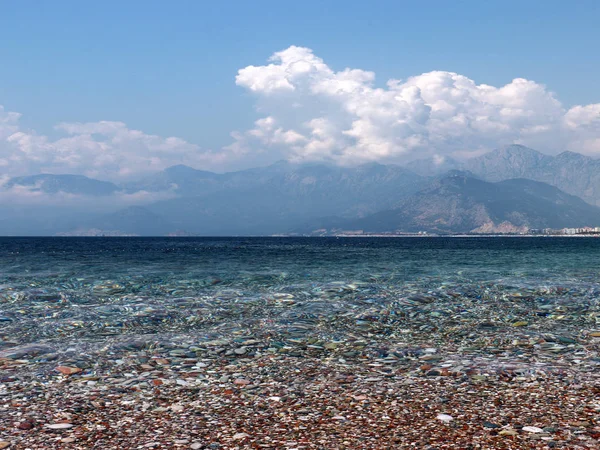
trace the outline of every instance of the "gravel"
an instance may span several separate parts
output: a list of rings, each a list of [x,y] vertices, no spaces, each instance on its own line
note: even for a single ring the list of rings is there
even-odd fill
[[[453,374],[431,377],[418,368],[404,367],[384,372],[378,364],[367,359],[341,362],[339,358],[293,357],[286,355],[267,355],[233,360],[220,358],[205,362],[204,367],[156,363],[161,355],[155,355],[142,365],[135,359],[123,359],[93,376],[95,383],[90,385],[91,374],[66,375],[50,370],[43,376],[19,372],[0,385],[0,448],[23,449],[137,449],[150,448],[173,449],[368,449],[389,448],[470,449],[481,448],[508,449],[534,448],[600,449],[600,374],[569,372],[507,377],[501,373]]]

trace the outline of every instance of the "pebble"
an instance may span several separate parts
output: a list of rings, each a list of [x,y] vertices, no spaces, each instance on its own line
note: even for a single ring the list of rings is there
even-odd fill
[[[73,424],[67,423],[59,423],[55,424],[46,424],[45,427],[51,429],[55,430],[59,430],[71,428],[73,427]]]
[[[453,417],[447,414],[438,414],[436,418],[441,421],[447,423],[448,423],[454,419]]]
[[[59,366],[55,368],[55,370],[65,375],[71,375],[76,374],[82,372],[82,369],[77,367]]]
[[[532,426],[525,426],[527,427],[523,427],[522,430],[527,432],[534,433],[542,433],[543,431],[543,429],[538,427]]]
[[[11,445],[11,443],[6,441],[0,441],[0,449],[4,449],[10,447]]]
[[[24,421],[19,423],[18,422],[17,428],[21,430],[28,430],[33,429],[35,425],[33,422],[29,421]]]
[[[569,425],[576,427],[588,427],[591,425],[590,422],[586,421],[572,421],[574,422],[569,422]]]

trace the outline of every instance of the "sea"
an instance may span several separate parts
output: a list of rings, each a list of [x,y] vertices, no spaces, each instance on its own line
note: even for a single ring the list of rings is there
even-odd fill
[[[145,351],[180,356],[193,355],[214,347],[226,356],[237,357],[231,343],[244,343],[244,358],[260,352],[282,352],[294,356],[311,355],[349,359],[373,352],[386,355],[394,349],[448,348],[455,352],[496,355],[502,352],[518,355],[534,347],[534,355],[577,355],[581,341],[600,328],[600,239],[548,237],[399,237],[389,238],[349,237],[297,238],[293,237],[170,238],[104,237],[84,238],[5,238],[0,238],[0,358],[51,367],[68,358],[87,369],[103,359],[118,360],[124,353]]]

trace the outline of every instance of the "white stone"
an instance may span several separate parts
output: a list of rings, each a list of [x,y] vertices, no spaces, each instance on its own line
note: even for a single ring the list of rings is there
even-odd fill
[[[523,427],[523,431],[526,431],[532,433],[540,433],[544,430],[538,427],[530,426],[525,426],[527,427]]]
[[[453,420],[453,417],[447,414],[438,414],[437,417],[437,419],[443,422],[448,423]]]
[[[57,429],[55,430],[62,429],[66,429],[71,428],[74,426],[72,424],[66,423],[60,423],[56,424],[47,424],[44,426],[50,429]]]

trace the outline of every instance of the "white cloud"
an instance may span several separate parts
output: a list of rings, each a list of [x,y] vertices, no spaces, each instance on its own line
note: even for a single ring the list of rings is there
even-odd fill
[[[239,70],[235,82],[254,95],[259,116],[250,130],[233,132],[233,143],[223,148],[211,152],[177,137],[163,137],[132,129],[122,122],[62,123],[55,127],[63,136],[55,139],[24,128],[20,123],[21,114],[0,108],[0,172],[11,176],[43,172],[54,173],[76,173],[103,179],[119,180],[137,177],[179,163],[210,170],[236,169],[266,164],[283,157],[294,161],[326,160],[341,164],[354,164],[371,161],[393,162],[435,155],[441,161],[445,156],[470,157],[507,144],[520,143],[548,153],[570,150],[600,156],[600,104],[581,105],[566,109],[554,94],[538,83],[520,77],[501,87],[479,84],[465,76],[453,72],[435,71],[400,80],[391,79],[382,87],[375,86],[375,73],[359,69],[334,70],[308,48],[292,46],[273,55],[265,65],[249,66]]]
[[[42,183],[31,185],[21,185],[17,184],[7,187],[6,182],[11,178],[7,176],[0,176],[0,206],[45,206],[77,208],[88,211],[101,212],[113,211],[116,209],[134,205],[144,205],[177,197],[173,189],[157,192],[139,191],[132,193],[118,191],[113,194],[104,196],[92,196],[65,192],[47,193],[40,189]]]
[[[0,167],[5,174],[16,175],[44,172],[51,173],[76,173],[98,178],[118,180],[158,171],[175,164],[187,164],[195,167],[210,168],[225,162],[230,155],[226,152],[214,152],[204,151],[196,145],[176,137],[165,138],[129,128],[122,122],[103,121],[90,123],[62,123],[56,126],[57,131],[63,133],[63,137],[53,140],[48,137],[20,127],[19,122],[20,114],[7,112],[0,105]]]
[[[423,156],[474,155],[511,143],[521,143],[553,154],[566,149],[600,155],[600,104],[574,107],[567,110],[546,86],[518,77],[505,86],[497,87],[476,83],[463,75],[442,71],[429,72],[402,80],[389,80],[384,89],[374,86],[375,75],[371,72],[349,68],[336,72],[309,49],[293,46],[272,55],[267,66],[248,66],[239,71],[235,82],[257,96],[257,110],[266,117],[257,121],[253,130],[235,134],[235,148],[242,153],[250,154],[258,149],[270,149],[273,153],[297,160],[328,160],[342,164],[353,164],[368,161],[395,161]]]

